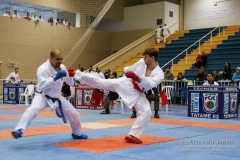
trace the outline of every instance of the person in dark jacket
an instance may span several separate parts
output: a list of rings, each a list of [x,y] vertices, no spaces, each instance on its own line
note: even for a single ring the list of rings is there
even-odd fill
[[[62,88],[61,93],[62,91],[62,96],[65,97],[69,97],[71,94],[70,86],[65,82],[64,81]]]
[[[201,62],[202,67],[204,67],[205,69],[207,62],[207,54],[206,56],[205,52],[202,52],[201,58],[202,64]]]
[[[231,72],[231,64],[228,62],[226,62],[225,65],[222,77],[223,80],[228,80],[226,79],[231,80],[232,79]]]
[[[220,76],[219,78],[217,71],[215,69],[213,72],[213,77],[215,82],[216,80],[216,82],[220,80]]]
[[[198,71],[200,72],[196,75],[195,80],[196,82],[197,80],[197,85],[201,85],[205,82],[203,81],[206,80],[206,75],[204,74],[204,70],[201,66]]]
[[[106,96],[104,100],[104,106],[105,110],[99,113],[102,114],[110,114],[110,105],[114,99],[115,100],[119,98],[119,96],[117,92],[115,92],[109,91],[109,92]],[[115,79],[117,77],[117,73],[115,72],[111,72],[109,76],[110,79]]]

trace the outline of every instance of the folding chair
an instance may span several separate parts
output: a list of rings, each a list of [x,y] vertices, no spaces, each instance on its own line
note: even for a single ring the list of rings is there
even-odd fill
[[[27,85],[26,89],[25,89],[24,93],[20,94],[19,99],[19,105],[21,101],[21,97],[25,97],[25,105],[28,105],[29,98],[33,98],[32,97],[34,93],[34,85],[33,84],[31,85]]]

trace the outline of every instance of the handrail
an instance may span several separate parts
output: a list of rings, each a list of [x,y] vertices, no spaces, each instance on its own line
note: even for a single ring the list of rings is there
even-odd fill
[[[169,28],[169,29],[173,26],[178,23],[178,21],[176,22],[167,28]]]
[[[199,43],[199,48],[198,46],[199,53],[200,55],[200,44],[201,40],[210,34],[211,34],[211,46],[212,44],[212,32],[216,30],[217,29],[219,29],[219,35],[220,37],[220,33],[221,29],[220,28],[225,26],[220,26],[218,27],[217,27],[212,30],[197,41],[187,48],[180,53],[164,65],[160,68],[163,68],[169,64],[171,61],[172,63],[172,68],[171,66],[172,70],[173,73],[173,62],[174,60],[185,52],[186,52],[186,65],[187,63],[187,53],[188,49],[195,45],[195,44]]]
[[[146,40],[147,39],[148,39],[155,35],[155,30],[153,30],[137,40],[133,42],[121,49],[117,52],[111,55],[103,60],[99,62],[93,66],[94,68],[98,67],[102,67],[102,66],[107,64],[108,63],[112,60],[120,56],[127,51],[128,51],[135,47]],[[179,22],[176,22],[170,26],[169,29],[173,26]]]

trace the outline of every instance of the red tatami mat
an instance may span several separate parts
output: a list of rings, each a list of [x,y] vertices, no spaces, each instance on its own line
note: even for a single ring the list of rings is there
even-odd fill
[[[122,149],[136,147],[140,146],[144,146],[152,144],[165,142],[170,141],[177,140],[177,138],[166,137],[147,135],[143,135],[142,134],[141,139],[143,142],[142,144],[138,144],[126,143],[124,139],[126,135],[120,135],[118,136],[114,136],[102,138],[98,138],[85,140],[77,140],[69,142],[64,142],[55,144],[55,146],[70,148],[75,149],[88,151],[100,153],[109,152]]]

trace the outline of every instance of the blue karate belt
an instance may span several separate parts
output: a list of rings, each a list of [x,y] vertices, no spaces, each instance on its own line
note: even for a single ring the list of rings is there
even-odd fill
[[[59,118],[62,118],[63,122],[66,123],[67,123],[67,122],[63,113],[62,106],[62,105],[61,101],[57,98],[53,98],[47,95],[45,95],[46,98],[51,99],[53,103],[56,101],[58,101],[59,105],[60,115],[57,111],[56,109],[56,113]]]

